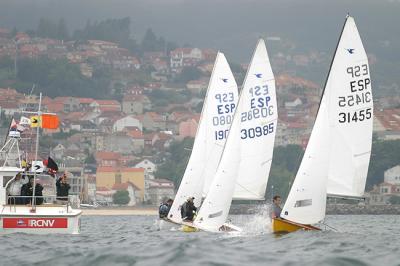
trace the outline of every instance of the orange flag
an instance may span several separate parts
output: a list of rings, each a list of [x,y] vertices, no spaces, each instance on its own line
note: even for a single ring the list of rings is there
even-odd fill
[[[42,128],[51,129],[57,129],[59,126],[59,120],[58,116],[49,114],[42,114],[41,119],[41,126]]]

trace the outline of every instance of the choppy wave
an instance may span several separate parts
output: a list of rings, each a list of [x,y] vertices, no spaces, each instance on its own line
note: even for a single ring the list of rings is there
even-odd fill
[[[231,222],[242,227],[243,231],[240,235],[212,234],[204,232],[192,233],[183,233],[179,231],[158,230],[154,223],[156,216],[82,217],[82,234],[77,236],[50,235],[46,236],[21,234],[4,235],[0,236],[0,265],[158,265],[306,265],[400,265],[400,230],[399,216],[328,216],[326,222],[339,231],[328,230],[321,232],[298,232],[278,237],[270,233],[270,222],[268,216],[268,206],[262,206],[254,216],[233,216]]]

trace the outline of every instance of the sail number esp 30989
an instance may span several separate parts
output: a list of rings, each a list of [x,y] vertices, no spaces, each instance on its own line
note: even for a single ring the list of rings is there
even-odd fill
[[[338,119],[339,123],[352,123],[367,120],[372,118],[372,111],[371,107],[365,108],[362,106],[368,105],[372,101],[371,86],[371,81],[369,77],[369,70],[367,64],[361,64],[363,65],[349,66],[346,70],[347,75],[351,78],[349,85],[350,90],[350,94],[343,96],[338,96],[338,104],[340,108],[354,108],[356,109],[348,112],[340,112]]]

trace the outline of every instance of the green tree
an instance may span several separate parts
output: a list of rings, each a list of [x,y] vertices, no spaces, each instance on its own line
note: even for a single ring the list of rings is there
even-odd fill
[[[147,29],[140,46],[141,46],[141,50],[142,52],[153,51],[160,51],[159,49],[159,45],[157,37],[154,33],[150,27],[149,29]]]
[[[204,101],[202,101],[198,103],[194,109],[195,112],[200,113],[201,113],[204,103]]]
[[[30,87],[34,84],[46,95],[52,97],[66,95],[70,96],[89,97],[96,96],[102,98],[108,93],[108,89],[111,79],[111,75],[109,71],[105,69],[95,69],[92,78],[88,78],[82,75],[78,65],[71,64],[66,60],[63,59],[53,60],[46,57],[42,57],[34,59],[24,58],[19,60],[18,67],[18,74],[17,79],[12,86],[24,93],[29,93]],[[9,72],[13,67],[13,61],[8,59],[0,61],[0,86],[5,82],[4,78],[6,78]]]
[[[367,181],[367,190],[372,188],[375,185],[383,182],[384,171],[399,164],[400,164],[400,140],[396,140],[380,141],[373,141],[372,146],[371,157],[370,162]]]
[[[181,104],[185,102],[191,98],[190,94],[186,94],[182,92],[178,92],[170,90],[153,90],[152,92],[148,94],[149,97],[154,107],[155,106],[165,106],[169,104],[169,103],[176,104]]]
[[[297,171],[302,159],[304,152],[300,145],[289,145],[285,146],[278,146],[274,148],[274,154],[266,194],[266,198],[269,199],[274,195],[281,195],[283,199],[287,196],[294,179]]]
[[[36,32],[37,36],[45,38],[57,38],[58,36],[58,28],[56,23],[49,19],[44,18],[40,18],[38,26]]]
[[[192,138],[186,138],[181,141],[177,141],[173,142],[168,150],[170,154],[167,158],[166,162],[161,165],[157,170],[155,174],[158,178],[165,178],[173,181],[176,187],[178,187],[180,183],[184,173],[189,157],[191,153],[191,148],[193,147],[194,139]]]
[[[92,164],[96,163],[96,162],[95,158],[93,154],[88,154],[84,162],[86,164]]]
[[[137,45],[135,40],[131,38],[131,33],[130,26],[131,22],[129,17],[118,19],[109,19],[98,22],[91,23],[90,19],[87,22],[85,28],[75,31],[73,35],[74,39],[81,40],[89,40],[94,39],[107,41],[114,42],[119,44],[123,47],[128,49],[134,52],[137,50]]]
[[[199,79],[202,75],[202,73],[198,68],[194,67],[185,67],[180,74],[176,77],[177,82],[186,83],[191,80],[195,80]]]
[[[389,203],[393,205],[399,205],[400,203],[400,196],[391,196],[389,199]]]
[[[57,39],[63,40],[67,40],[69,39],[69,35],[66,23],[64,19],[62,18],[61,18],[58,23],[57,28]]]
[[[116,204],[121,205],[125,205],[129,203],[130,199],[128,191],[124,190],[120,190],[122,191],[117,191],[113,196],[113,203]]]

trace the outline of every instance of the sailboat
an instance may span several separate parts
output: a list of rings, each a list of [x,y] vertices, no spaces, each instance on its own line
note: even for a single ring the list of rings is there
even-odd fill
[[[292,232],[300,229],[311,230],[320,230],[313,225],[325,219],[327,193],[344,196],[361,196],[364,190],[371,150],[372,139],[373,105],[368,59],[353,17],[347,16],[335,52],[322,96],[320,105],[312,133],[302,161],[294,182],[279,218],[272,219],[273,232]]]
[[[167,217],[169,221],[179,224],[183,224],[181,215],[180,208],[189,197],[194,197],[194,202],[195,206],[200,206],[203,195],[207,193],[211,180],[215,173],[225,144],[232,121],[238,99],[238,87],[228,63],[223,53],[218,52],[216,58],[214,66],[205,98],[193,147],[190,158],[179,188]]]
[[[37,204],[40,201],[46,201],[47,198],[54,202],[56,195],[35,196],[35,191],[38,177],[45,178],[43,171],[43,162],[38,160],[38,155],[40,128],[47,124],[48,128],[54,128],[54,121],[59,119],[49,119],[55,114],[42,113],[40,109],[42,96],[40,93],[39,102],[39,108],[37,112],[23,112],[31,114],[32,127],[36,127],[35,159],[31,162],[32,168],[26,169],[22,163],[22,155],[19,149],[19,143],[22,139],[19,131],[10,131],[8,139],[0,151],[0,190],[0,234],[5,233],[54,234],[80,234],[80,222],[81,210],[71,206],[69,200],[64,204],[43,203],[42,205]],[[28,177],[33,177],[33,191],[32,196],[9,196],[7,190],[15,179],[17,175]],[[32,202],[28,205],[16,204],[19,199]]]
[[[246,76],[237,107],[225,146],[215,175],[207,195],[194,222],[194,227],[206,231],[214,232],[225,231],[240,231],[240,229],[230,224],[225,223],[227,219],[232,200],[236,190],[238,195],[242,198],[259,198],[264,196],[266,185],[268,178],[272,157],[277,121],[277,109],[274,76],[270,64],[264,40],[260,39],[255,50],[249,67]]]

